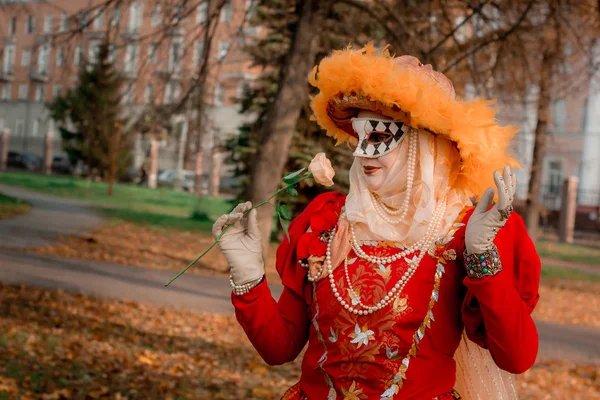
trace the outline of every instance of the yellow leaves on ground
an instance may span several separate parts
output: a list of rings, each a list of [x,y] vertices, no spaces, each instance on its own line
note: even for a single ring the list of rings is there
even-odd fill
[[[552,283],[543,284],[540,288],[540,301],[534,312],[534,317],[541,320],[577,325],[589,326],[600,328],[600,282],[568,281],[563,280]]]
[[[298,381],[300,373],[300,360],[280,367],[268,367],[260,360],[233,317],[201,313],[188,310],[154,306],[127,301],[98,300],[93,297],[21,286],[4,286],[0,286],[0,399],[81,399],[106,398],[122,400],[148,399],[279,399],[286,390]],[[600,390],[600,367],[575,365],[558,362],[539,363],[517,380],[521,399],[592,399]]]

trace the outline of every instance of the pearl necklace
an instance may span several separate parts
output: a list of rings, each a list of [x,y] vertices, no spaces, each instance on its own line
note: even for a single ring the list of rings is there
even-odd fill
[[[395,225],[405,220],[408,211],[414,179],[417,157],[417,133],[413,128],[409,134],[409,151],[407,163],[408,167],[407,184],[405,195],[402,206],[396,210],[392,209],[382,202],[378,195],[372,192],[370,192],[372,203],[378,215],[387,222],[393,225]],[[391,218],[390,215],[394,216],[399,215],[401,216],[396,219]]]
[[[365,253],[360,246],[356,238],[354,227],[351,223],[350,225],[350,230],[352,238],[352,247],[358,257],[364,259],[373,264],[390,264],[412,253],[425,247],[435,236],[437,232],[437,227],[433,226],[435,221],[441,220],[445,211],[446,205],[447,194],[445,194],[437,205],[434,211],[432,220],[429,225],[424,237],[411,246],[400,252],[390,256],[386,256],[382,257],[378,256],[371,256]],[[443,211],[440,212],[440,207],[443,207]]]
[[[367,306],[362,303],[357,295],[350,282],[349,276],[347,258],[344,262],[344,267],[345,277],[350,290],[354,294],[357,301],[357,305],[365,310],[355,308],[348,304],[341,296],[333,278],[333,268],[330,257],[333,238],[332,236],[328,242],[326,256],[326,264],[328,271],[331,289],[336,299],[344,309],[358,315],[367,315],[386,307],[399,296],[407,283],[413,276],[421,261],[435,242],[435,237],[439,228],[446,209],[446,194],[438,204],[435,211],[426,236],[428,239],[420,249],[413,246],[414,250],[407,253],[408,249],[402,252],[407,255],[417,250],[421,251],[416,260],[409,262],[409,269],[404,273],[402,277],[394,286],[378,303],[373,306]],[[357,248],[365,258],[370,258],[357,244]],[[353,235],[353,248],[356,240],[351,224],[351,228]],[[393,255],[392,257],[398,257],[398,255]],[[377,256],[376,259],[383,259]]]

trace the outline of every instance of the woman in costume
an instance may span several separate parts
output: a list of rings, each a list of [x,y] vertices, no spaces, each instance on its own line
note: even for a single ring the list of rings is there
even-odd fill
[[[303,359],[300,382],[286,393],[284,399],[516,399],[512,376],[531,368],[537,355],[538,337],[531,315],[538,299],[540,261],[520,216],[511,212],[516,180],[509,167],[518,164],[504,152],[516,129],[497,125],[495,111],[484,100],[464,101],[456,99],[451,81],[411,56],[392,58],[386,50],[379,52],[369,46],[363,49],[338,51],[323,60],[308,79],[320,92],[311,100],[315,119],[328,135],[355,145],[349,193],[329,192],[316,197],[289,226],[289,237],[278,247],[276,265],[284,287],[278,302],[273,298],[265,280],[260,238],[255,209],[243,216],[252,204],[241,204],[214,224],[213,232],[216,237],[225,225],[234,224],[218,243],[231,268],[232,300],[238,320],[255,348],[268,364],[275,365],[293,361],[308,343]],[[471,197],[480,198],[473,208]]]

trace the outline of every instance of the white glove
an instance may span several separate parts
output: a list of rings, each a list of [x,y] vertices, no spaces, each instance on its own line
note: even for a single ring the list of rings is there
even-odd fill
[[[223,253],[230,267],[233,280],[236,285],[241,285],[258,280],[264,275],[264,264],[262,254],[261,236],[257,221],[257,213],[256,208],[244,216],[243,214],[253,206],[250,202],[238,204],[231,213],[219,217],[213,226],[212,232],[215,239],[221,234],[224,227],[228,225],[232,225],[221,238],[218,243],[219,247]]]
[[[494,172],[494,178],[498,193],[498,203],[489,209],[494,197],[494,191],[491,187],[485,191],[475,209],[467,224],[465,236],[465,242],[467,254],[480,254],[490,249],[492,245],[498,230],[504,226],[512,209],[513,211],[512,201],[513,203],[516,186],[516,177],[507,165],[503,171],[503,176],[497,171]]]

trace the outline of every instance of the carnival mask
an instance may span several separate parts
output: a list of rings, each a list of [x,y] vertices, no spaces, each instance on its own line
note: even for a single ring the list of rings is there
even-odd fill
[[[409,131],[409,126],[402,122],[370,117],[359,118],[352,118],[352,125],[354,130],[358,136],[358,144],[353,154],[355,157],[372,158],[378,158],[389,153],[397,147],[405,136],[405,133]]]

